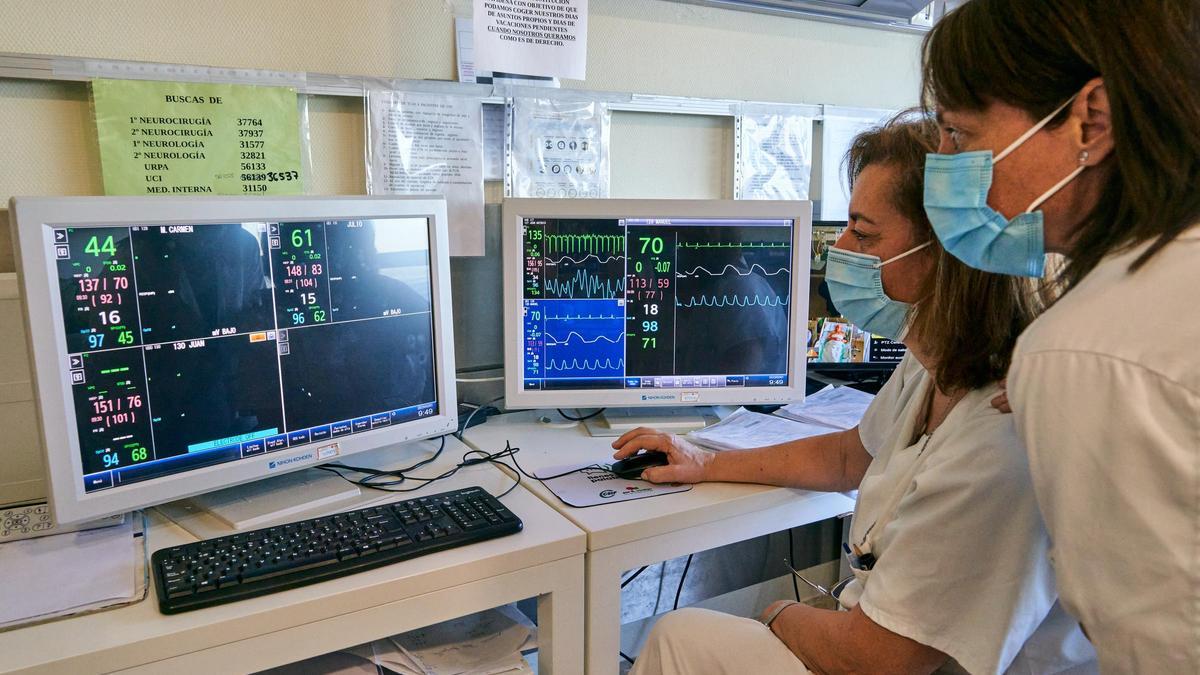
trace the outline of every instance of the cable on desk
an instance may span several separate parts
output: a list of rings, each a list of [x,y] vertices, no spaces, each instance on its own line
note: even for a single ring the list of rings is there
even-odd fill
[[[788,556],[790,560],[795,560],[794,541],[794,536],[792,528],[788,528],[788,535],[789,549]],[[798,585],[798,581],[795,574],[792,574],[789,570],[789,575],[791,578],[796,602],[801,602]]]
[[[620,587],[624,588],[628,585],[634,580],[648,568],[648,566],[643,566],[621,582]]]
[[[578,417],[567,414],[561,409],[556,409],[557,412],[563,417],[568,420],[576,422],[585,421],[596,417],[604,412],[607,408],[601,408],[593,413],[583,416]]]
[[[683,586],[694,554],[689,554],[678,586],[673,605],[673,610],[678,609],[679,602]]]
[[[412,492],[423,488],[431,483],[451,477],[463,468],[489,462],[508,465],[496,458],[504,456],[514,449],[510,447],[499,453],[490,454],[477,450],[471,450],[464,454],[458,464],[436,476],[430,477],[413,476],[408,473],[432,462],[441,454],[445,446],[445,436],[441,436],[442,442],[437,452],[431,457],[405,468],[392,470],[384,470],[338,464],[328,464],[315,467],[336,474],[348,482],[362,487],[387,492]],[[496,498],[501,498],[512,492],[520,483],[519,473],[516,482]],[[342,472],[359,473],[364,474],[365,478],[353,479]],[[417,486],[401,488],[397,487],[409,481],[418,482]],[[377,481],[382,478],[390,478],[394,480]]]
[[[480,405],[473,410],[468,416],[457,433],[455,435],[460,441],[464,440],[463,436],[470,425],[471,421],[478,412],[488,406],[505,399],[505,395],[501,395],[484,404]]]
[[[521,449],[506,441],[505,449],[492,453],[474,449],[463,454],[459,463],[438,475],[430,477],[413,476],[409,473],[432,462],[440,456],[445,447],[445,435],[442,435],[440,448],[431,457],[404,468],[389,470],[353,466],[339,463],[321,465],[314,468],[334,473],[348,482],[359,486],[381,491],[403,493],[419,490],[434,482],[448,478],[456,474],[460,469],[484,463],[489,463],[506,467],[516,475],[515,483],[496,498],[502,498],[520,486],[522,476],[539,482],[593,469],[608,470],[599,464],[593,464],[550,476],[539,476],[528,473],[519,464],[516,455]],[[356,479],[352,478],[343,472],[363,474],[364,478]],[[410,481],[421,484],[410,487],[398,487]],[[511,464],[504,460],[511,460]]]
[[[623,652],[619,651],[620,656],[627,661],[632,664],[635,662],[634,659],[627,655]]]

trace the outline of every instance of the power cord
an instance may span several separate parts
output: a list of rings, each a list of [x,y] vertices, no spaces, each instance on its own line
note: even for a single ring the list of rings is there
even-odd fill
[[[505,395],[501,395],[475,408],[467,417],[455,435],[460,441],[464,441],[463,436],[470,425],[471,421],[479,411],[493,404],[505,399]]]
[[[522,476],[539,482],[589,470],[607,470],[598,464],[589,465],[550,476],[539,476],[528,473],[519,464],[516,455],[520,450],[507,441],[504,449],[494,453],[488,453],[481,450],[470,450],[463,455],[459,463],[439,475],[430,477],[412,476],[410,472],[429,464],[439,457],[445,448],[445,436],[442,436],[439,448],[433,456],[402,469],[386,470],[352,466],[340,463],[320,465],[316,468],[334,473],[348,482],[366,488],[387,492],[405,493],[422,489],[431,483],[451,477],[463,468],[485,463],[490,463],[505,467],[517,475],[513,485],[496,498],[503,498],[521,484]],[[364,478],[354,479],[342,472],[364,474]],[[410,487],[398,487],[410,481],[421,484]]]
[[[793,531],[790,527],[788,530],[789,552],[788,551],[790,560],[795,560],[794,538]],[[795,574],[791,574],[789,570],[794,591],[796,603],[801,601],[798,584],[798,581]]]
[[[567,414],[561,409],[555,409],[559,414],[566,419],[575,422],[585,421],[596,417],[603,413],[607,408],[601,408],[592,413],[584,416],[578,417]]]
[[[633,581],[649,567],[647,566],[643,566],[640,568],[630,576],[623,580],[620,585],[622,589],[629,585]]]
[[[348,482],[366,488],[387,492],[404,493],[419,490],[434,482],[451,477],[463,468],[489,462],[509,466],[498,458],[508,455],[517,450],[508,445],[505,451],[490,454],[479,450],[470,450],[463,455],[459,463],[439,475],[431,477],[414,476],[409,473],[436,460],[444,450],[446,436],[442,436],[440,446],[433,456],[402,469],[388,470],[351,466],[339,463],[322,465],[316,468],[334,473]],[[513,485],[495,497],[502,498],[512,492],[521,482],[519,474]],[[351,478],[343,472],[364,474],[365,478],[357,479]],[[421,483],[411,487],[396,487],[410,481]],[[380,481],[384,477],[392,480]]]
[[[694,555],[695,554],[689,554],[678,586],[673,605],[673,610],[677,610],[683,586]]]

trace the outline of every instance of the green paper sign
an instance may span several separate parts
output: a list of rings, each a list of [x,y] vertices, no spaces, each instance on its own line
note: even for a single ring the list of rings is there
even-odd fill
[[[92,82],[92,99],[97,128],[105,192],[110,195],[193,194],[246,195],[282,195],[303,193],[296,90],[282,87],[98,79]]]

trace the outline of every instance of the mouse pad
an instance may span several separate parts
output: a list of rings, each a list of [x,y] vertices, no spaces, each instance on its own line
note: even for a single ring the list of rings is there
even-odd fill
[[[689,484],[657,484],[646,481],[621,478],[595,463],[547,467],[530,474],[537,476],[560,476],[540,481],[568,506],[580,508],[676,493],[691,490],[693,486]],[[564,476],[559,474],[579,469]]]

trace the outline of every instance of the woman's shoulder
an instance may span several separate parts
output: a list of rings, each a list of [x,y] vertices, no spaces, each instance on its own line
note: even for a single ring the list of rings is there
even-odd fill
[[[991,406],[991,401],[1000,391],[999,383],[971,391],[957,406],[961,407],[933,434],[932,443],[940,433],[943,437],[930,449],[933,453],[926,464],[926,471],[962,470],[975,477],[969,479],[979,487],[995,488],[988,484],[994,482],[1023,490],[1030,482],[1026,449],[1016,430],[1014,416],[1010,413],[1003,413]]]

